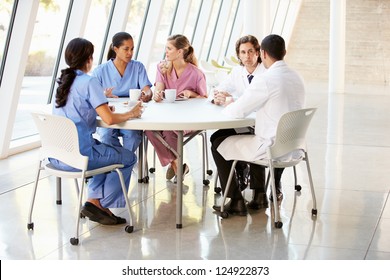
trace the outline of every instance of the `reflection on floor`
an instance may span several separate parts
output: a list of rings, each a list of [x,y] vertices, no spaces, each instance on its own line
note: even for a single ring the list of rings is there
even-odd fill
[[[183,218],[183,229],[175,229],[176,191],[174,184],[165,180],[165,169],[157,164],[155,173],[151,174],[149,184],[137,184],[137,171],[134,171],[131,184],[130,198],[135,219],[135,231],[130,234],[126,233],[123,226],[101,226],[86,219],[82,220],[79,246],[71,246],[68,239],[73,236],[75,219],[76,192],[71,181],[63,181],[63,205],[55,205],[55,178],[44,178],[40,182],[34,213],[35,231],[27,231],[28,210],[38,154],[36,150],[13,156],[0,162],[0,260],[56,259],[105,259],[120,260],[129,259],[144,260],[165,259],[169,260],[232,259],[294,259],[337,260],[390,259],[390,204],[389,200],[390,180],[390,113],[390,97],[388,89],[367,86],[350,88],[345,94],[328,96],[326,85],[312,83],[308,88],[307,107],[319,107],[309,131],[308,144],[318,205],[318,217],[311,218],[311,198],[304,166],[298,166],[298,178],[303,188],[300,193],[294,192],[292,170],[286,170],[282,178],[284,199],[280,206],[283,225],[281,229],[274,228],[271,208],[251,212],[245,217],[232,216],[227,219],[222,219],[213,213],[212,206],[220,200],[220,196],[214,193],[214,173],[210,178],[210,187],[203,186],[201,170],[201,143],[200,137],[185,146],[185,161],[190,165],[190,173],[185,179]],[[117,209],[116,214],[127,215],[125,209]],[[210,156],[211,167],[215,172],[215,167]],[[251,193],[246,191],[246,197],[250,199]]]

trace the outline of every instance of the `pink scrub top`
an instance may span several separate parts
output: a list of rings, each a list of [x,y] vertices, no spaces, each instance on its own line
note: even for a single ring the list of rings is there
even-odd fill
[[[207,89],[205,76],[203,72],[198,68],[194,65],[189,62],[179,79],[173,67],[171,73],[167,73],[165,74],[161,73],[160,67],[157,65],[157,70],[156,81],[164,84],[166,89],[176,89],[178,95],[185,90],[190,90],[197,93],[201,96],[207,97]]]

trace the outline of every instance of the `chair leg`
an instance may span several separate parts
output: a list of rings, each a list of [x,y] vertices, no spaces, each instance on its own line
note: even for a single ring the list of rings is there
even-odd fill
[[[41,170],[42,170],[42,161],[39,161],[36,177],[33,190],[30,206],[29,214],[28,218],[28,222],[27,226],[28,230],[33,230],[34,228],[34,224],[32,221],[32,214],[35,200],[37,188]]]
[[[125,229],[126,232],[129,233],[133,232],[134,228],[133,225],[133,221],[130,204],[128,196],[128,192],[125,186],[125,184],[121,170],[117,168],[115,170],[118,174],[120,181],[122,189],[126,204],[126,207],[128,211],[129,215],[129,225],[126,226]]]
[[[81,189],[80,189],[79,188],[77,179],[75,179],[75,182],[76,188],[80,190],[78,192],[79,194],[79,199],[77,209],[76,227],[75,232],[75,237],[70,238],[70,243],[73,245],[78,245],[79,243],[79,227],[81,215],[80,216],[81,210],[82,202],[84,190],[85,182],[86,181],[85,178],[84,173],[81,180]]]
[[[294,185],[297,190],[298,183],[297,180],[297,176],[296,167],[294,164],[293,168],[294,178]]]
[[[203,142],[203,146],[204,154],[206,165],[206,172],[208,175],[212,175],[213,171],[210,169],[209,168],[208,150],[207,137],[207,133],[205,130],[202,134]]]
[[[281,228],[283,225],[282,221],[281,223],[279,207],[276,197],[276,190],[275,181],[274,168],[272,162],[272,160],[270,160],[269,168],[271,184],[271,192],[274,199],[273,198],[274,212],[274,224],[276,228]]]
[[[56,203],[57,205],[61,205],[62,203],[62,179],[59,177],[57,177],[56,180],[56,188],[57,196]]]
[[[79,198],[80,195],[80,190],[77,178],[75,178],[74,180],[76,191]]]
[[[317,215],[317,208],[315,192],[311,172],[308,155],[306,151],[305,153],[305,160],[308,174],[310,185],[312,197],[313,205],[312,211],[312,215]]]
[[[147,161],[148,149],[148,142],[149,142],[146,136],[145,135],[144,144],[144,151],[145,167],[146,169],[144,170],[148,170],[150,173],[154,173],[156,169],[155,170],[156,162],[156,153],[153,147],[153,163],[151,167],[149,169],[148,159]]]
[[[223,218],[227,218],[228,217],[228,213],[224,211],[224,206],[226,201],[227,195],[228,192],[230,188],[231,182],[233,178],[235,167],[238,161],[236,160],[234,160],[230,171],[228,179],[221,204],[221,215]]]
[[[208,155],[207,140],[206,131],[204,131],[200,134],[202,138],[202,150],[203,156],[202,161],[203,179],[203,184],[207,186],[211,182],[206,178],[206,174],[211,175],[213,171],[209,170],[208,159]]]
[[[222,191],[221,187],[218,187],[218,171],[216,171],[215,175],[214,188],[214,192],[218,194]]]
[[[271,174],[270,176],[270,171],[269,169],[267,176],[265,186],[265,192],[266,194],[269,184],[270,178]]]

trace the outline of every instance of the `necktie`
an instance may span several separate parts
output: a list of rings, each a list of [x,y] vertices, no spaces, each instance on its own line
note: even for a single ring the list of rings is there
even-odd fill
[[[254,76],[250,74],[247,76],[248,80],[249,84],[250,84]]]

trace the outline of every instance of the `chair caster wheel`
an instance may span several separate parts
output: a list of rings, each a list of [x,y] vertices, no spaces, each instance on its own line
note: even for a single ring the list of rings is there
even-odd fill
[[[283,224],[282,222],[278,221],[279,222],[275,222],[275,227],[278,228],[282,228]]]
[[[77,238],[70,238],[70,243],[73,245],[78,245],[79,243],[79,239]]]
[[[84,216],[81,212],[80,215],[81,220],[82,219],[85,218],[85,214]]]
[[[220,214],[222,218],[227,219],[229,217],[229,213],[225,211],[224,212],[220,212],[222,213]]]
[[[210,181],[206,179],[204,181],[203,179],[203,184],[207,186],[208,184],[209,186]]]
[[[148,183],[149,181],[149,177],[147,176],[143,178],[142,181],[144,183]]]
[[[28,223],[27,226],[28,230],[33,230],[34,228],[34,223]]]
[[[312,214],[313,216],[317,216],[317,209],[312,209]]]
[[[221,193],[222,189],[219,187],[215,187],[214,190],[214,192],[218,194]]]
[[[125,231],[128,233],[132,233],[134,229],[134,227],[132,226],[127,225],[125,228]]]
[[[301,185],[296,185],[295,188],[295,190],[299,192],[299,190],[300,192],[302,188]]]
[[[155,168],[150,168],[149,171],[150,173],[154,173],[155,172]]]
[[[213,171],[212,170],[208,170],[205,172],[209,175],[212,175],[213,173]]]

